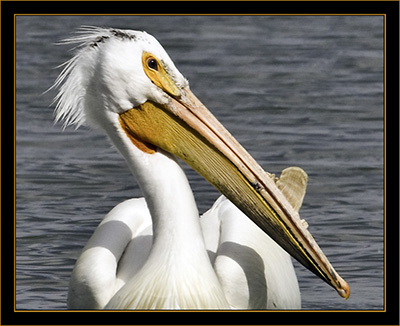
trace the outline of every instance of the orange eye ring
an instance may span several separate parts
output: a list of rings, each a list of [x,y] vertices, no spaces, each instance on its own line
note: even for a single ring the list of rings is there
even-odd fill
[[[144,51],[142,55],[142,63],[144,71],[148,78],[157,86],[167,93],[171,95],[176,97],[181,95],[180,88],[176,84],[174,80],[165,69],[160,61],[153,55],[149,53]]]

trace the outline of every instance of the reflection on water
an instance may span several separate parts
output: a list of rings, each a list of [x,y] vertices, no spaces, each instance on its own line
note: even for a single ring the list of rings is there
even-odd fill
[[[378,16],[288,16],[224,17],[202,16],[122,16],[74,16],[17,16],[17,190],[16,204],[17,208],[17,309],[65,309],[68,281],[75,259],[101,218],[116,204],[128,198],[141,196],[139,188],[120,157],[101,132],[84,129],[61,131],[61,126],[53,124],[52,92],[42,94],[53,82],[59,71],[53,68],[70,58],[66,46],[53,46],[81,25],[107,26],[145,30],[160,40],[180,70],[189,80],[193,91],[262,165],[269,172],[278,173],[287,166],[298,165],[308,171],[310,182],[300,215],[309,222],[311,231],[335,267],[348,282],[352,291],[350,299],[345,302],[330,288],[295,262],[305,309],[383,309],[383,18]],[[211,206],[219,194],[194,172],[186,167],[201,213]]]

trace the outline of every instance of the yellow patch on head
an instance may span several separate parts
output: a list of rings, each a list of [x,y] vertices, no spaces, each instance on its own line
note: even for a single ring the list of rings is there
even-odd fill
[[[147,52],[143,52],[142,57],[142,63],[144,71],[148,78],[157,86],[169,94],[173,96],[177,97],[181,95],[180,89],[179,88],[171,77],[165,69],[162,63],[153,55]]]

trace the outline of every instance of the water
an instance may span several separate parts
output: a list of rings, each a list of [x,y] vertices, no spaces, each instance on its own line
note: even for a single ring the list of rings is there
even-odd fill
[[[311,232],[337,270],[349,284],[352,290],[350,300],[344,301],[331,288],[295,262],[301,290],[304,309],[345,310],[379,310],[384,308],[383,153],[383,18],[378,16],[126,16],[16,16],[17,49],[16,170],[16,308],[21,310],[66,309],[66,297],[69,278],[75,259],[101,218],[116,204],[128,198],[142,196],[122,159],[101,132],[82,128],[76,131],[71,128],[61,131],[61,126],[53,124],[52,92],[42,94],[54,81],[60,70],[54,68],[69,58],[68,47],[53,45],[82,25],[108,26],[144,30],[154,35],[164,46],[182,73],[189,79],[193,91],[248,150],[268,172],[278,173],[287,166],[299,165],[308,172],[310,180],[306,197],[300,213],[309,222]],[[187,170],[201,213],[211,206],[219,194],[193,171]]]

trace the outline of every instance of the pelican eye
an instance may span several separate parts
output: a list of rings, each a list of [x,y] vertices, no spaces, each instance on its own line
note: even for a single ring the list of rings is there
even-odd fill
[[[153,58],[149,58],[147,61],[147,64],[149,68],[157,71],[158,69],[158,65],[157,60]]]
[[[180,88],[176,84],[176,83],[169,73],[166,70],[163,64],[152,54],[144,51],[142,55],[142,63],[143,69],[146,75],[150,80],[154,84],[167,93],[173,96],[180,96]]]

